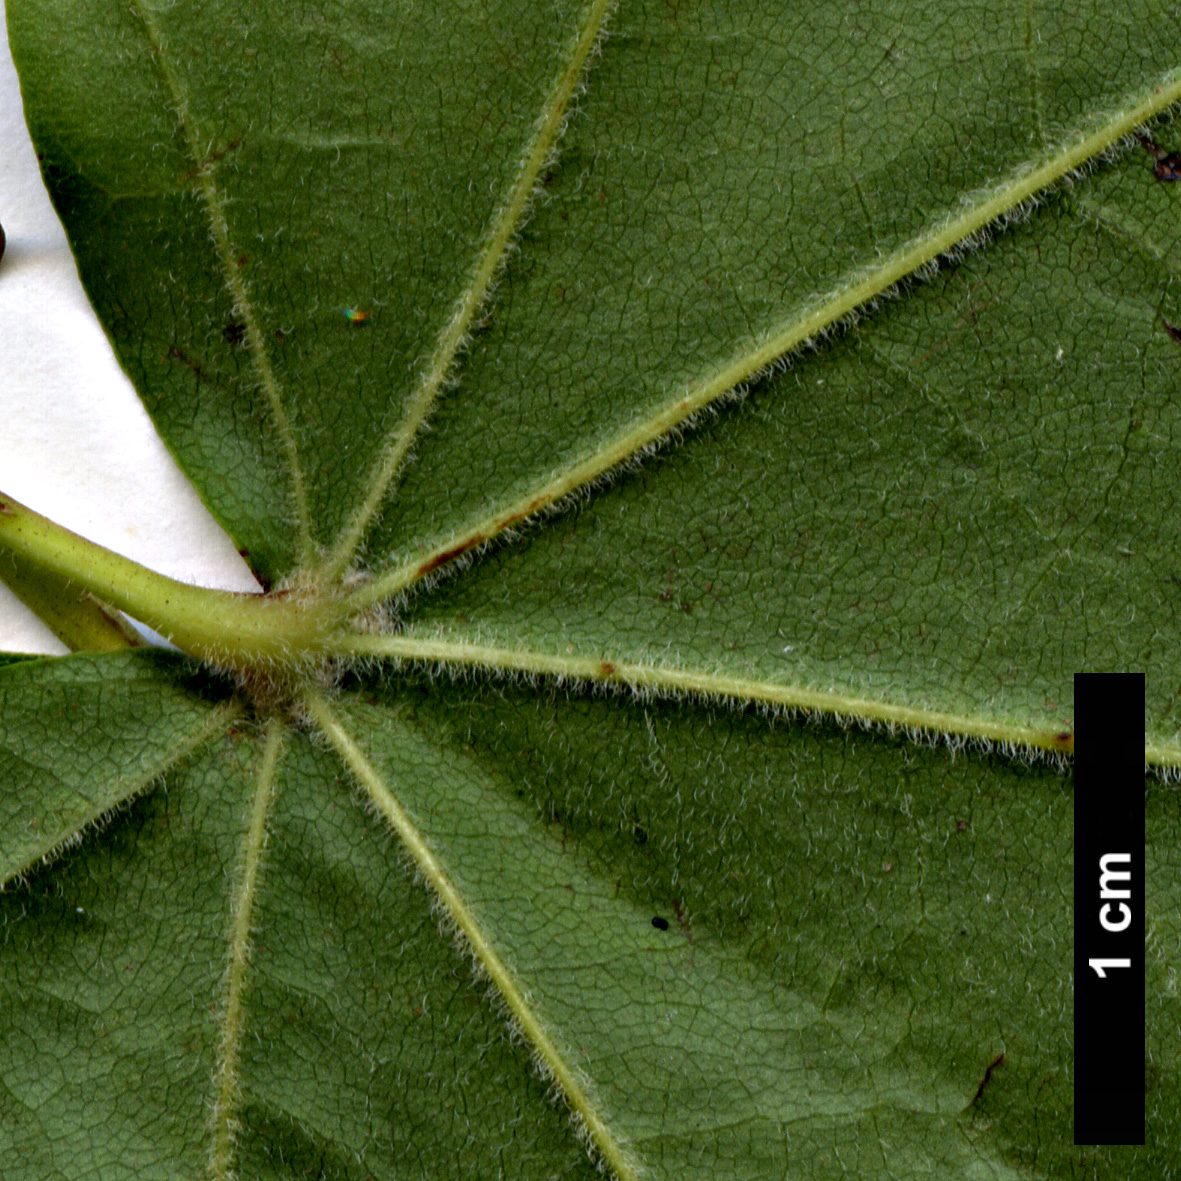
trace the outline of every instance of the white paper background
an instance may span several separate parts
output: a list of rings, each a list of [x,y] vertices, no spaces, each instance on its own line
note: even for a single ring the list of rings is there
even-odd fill
[[[213,520],[164,447],[116,359],[82,289],[64,234],[45,192],[25,125],[17,79],[5,33],[0,43],[0,221],[8,238],[0,272],[0,490],[70,529],[168,575],[198,585],[254,591],[258,587],[227,536]],[[0,651],[57,653],[66,651],[55,637],[0,584]]]

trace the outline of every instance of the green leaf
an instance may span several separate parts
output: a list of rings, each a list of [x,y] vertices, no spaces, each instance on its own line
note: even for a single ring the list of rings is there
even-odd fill
[[[1171,123],[1133,134],[1181,98],[1169,14],[1137,6],[1013,12],[825,4],[786,14],[781,5],[502,4],[335,6],[9,0],[9,26],[31,130],[93,306],[167,445],[268,588],[257,604],[170,584],[4,501],[0,541],[47,600],[113,603],[179,640],[189,656],[137,650],[0,666],[2,800],[0,1154],[13,1178],[534,1176],[701,1177],[1162,1177],[1177,1155],[1181,800],[1168,772],[1180,766],[1176,520],[1178,196],[1153,168],[1177,144]],[[1146,1144],[1141,1148],[1073,1144],[1071,676],[1085,668],[1143,669],[1148,678]]]
[[[138,659],[82,656],[72,661],[20,661],[0,666],[0,707],[4,720],[0,750],[4,789],[0,802],[0,881],[6,882],[29,871],[40,861],[51,862],[63,849],[80,844],[89,827],[108,821],[120,806],[153,788],[174,766],[229,727],[238,710],[230,703],[218,703],[218,693],[202,679],[178,676],[153,653],[141,653]]]

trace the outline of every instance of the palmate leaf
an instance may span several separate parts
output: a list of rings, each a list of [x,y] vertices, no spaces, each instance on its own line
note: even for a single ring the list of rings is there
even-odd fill
[[[374,660],[278,668],[235,648],[190,650],[235,666],[237,682],[174,654],[128,650],[0,666],[4,892],[0,1158],[15,1178],[554,1176],[850,1177],[1169,1176],[1179,1149],[1179,798],[1160,771],[1181,763],[1176,714],[1176,341],[1177,197],[1129,133],[1180,97],[1167,13],[893,8],[621,4],[602,40],[606,6],[22,3],[8,12],[30,128],[92,300],[164,439],[265,583],[343,606],[316,652]],[[1049,755],[1072,747],[1071,673],[1104,666],[1148,672],[1147,1142],[1141,1150],[1072,1144],[1071,779]],[[563,510],[513,540],[510,529],[553,506]]]

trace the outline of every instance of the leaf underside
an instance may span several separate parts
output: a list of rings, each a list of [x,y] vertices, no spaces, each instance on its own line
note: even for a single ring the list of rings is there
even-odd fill
[[[1162,1177],[1177,1159],[1181,796],[1163,778],[1147,778],[1147,1137],[1143,1149],[1073,1145],[1071,779],[1029,749],[1071,732],[1071,675],[1086,668],[1145,670],[1150,762],[1179,765],[1174,445],[1181,433],[1174,273],[1181,260],[1176,194],[1128,132],[1130,113],[1168,106],[1172,18],[1143,6],[916,14],[905,6],[621,5],[585,71],[602,12],[570,4],[333,7],[9,1],[9,26],[32,132],[92,302],[166,443],[264,581],[276,584],[336,552],[379,593],[402,595],[371,651],[401,659],[340,673],[327,700],[359,754],[349,763],[303,718],[278,745],[233,686],[178,656],[146,651],[0,663],[1,1024],[0,1151],[7,1178],[594,1176],[597,1159],[655,1177]],[[948,258],[940,234],[954,219],[1023,202],[1022,176],[1062,166],[1022,219]],[[460,900],[453,906],[392,835],[359,760],[406,813]],[[511,1009],[514,988],[586,1091],[564,1082]],[[458,927],[457,907],[487,938],[512,980],[504,987]],[[1077,144],[1127,149],[1085,177],[1066,167]],[[923,730],[928,739],[836,724],[830,715]],[[251,809],[271,792],[264,843],[250,835]],[[553,156],[567,98],[579,78],[586,88]],[[554,505],[563,510],[514,539],[511,527]],[[773,715],[775,705],[812,705],[825,719]],[[1027,754],[957,748],[966,735]],[[790,353],[790,367],[768,374],[766,349]],[[925,254],[943,261],[897,291]],[[537,183],[528,218],[510,196]]]

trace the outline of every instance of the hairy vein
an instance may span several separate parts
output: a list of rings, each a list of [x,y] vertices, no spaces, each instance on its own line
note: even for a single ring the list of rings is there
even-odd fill
[[[197,750],[225,731],[241,713],[241,706],[234,702],[228,702],[211,710],[200,724],[179,738],[163,757],[150,764],[136,767],[133,773],[120,777],[92,801],[87,811],[67,826],[44,832],[32,827],[33,839],[17,843],[9,856],[0,866],[0,887],[30,869],[39,860],[51,860],[58,853],[80,843],[89,829],[100,824],[113,810],[147,790],[154,782]]]
[[[779,708],[804,710],[837,718],[937,734],[953,740],[970,739],[1009,748],[1064,754],[1074,753],[1074,733],[1057,733],[978,716],[918,708],[897,703],[683,667],[612,660],[571,654],[559,655],[534,650],[438,637],[349,633],[334,638],[333,647],[343,654],[366,657],[382,657],[436,664],[483,668],[492,671],[616,685],[644,694],[690,694],[742,704],[756,702]]]
[[[282,748],[285,725],[279,717],[272,717],[267,727],[264,747],[256,778],[249,825],[243,841],[239,879],[232,894],[229,951],[217,1062],[214,1079],[214,1098],[211,1119],[212,1138],[207,1172],[212,1181],[228,1181],[233,1175],[234,1140],[238,1128],[237,1113],[240,1103],[239,1062],[244,1023],[243,1007],[247,981],[247,971],[254,900],[260,881],[267,831],[267,820],[274,795],[276,773]]]
[[[734,356],[681,389],[656,412],[629,425],[517,499],[479,517],[356,590],[354,602],[360,608],[401,591],[431,575],[435,570],[583,489],[636,458],[645,455],[697,415],[772,370],[783,359],[916,272],[980,234],[1050,186],[1071,175],[1162,110],[1181,100],[1181,71],[1173,71],[1143,95],[1074,136],[1037,163],[1019,167],[1001,183],[968,196],[948,217],[871,267],[855,273],[827,293],[811,301],[788,320],[771,328]]]
[[[362,786],[377,809],[396,832],[413,861],[469,949],[495,987],[538,1059],[543,1070],[560,1088],[576,1120],[619,1181],[636,1181],[637,1168],[590,1098],[577,1070],[563,1057],[511,971],[500,958],[469,906],[435,857],[424,838],[381,777],[322,697],[309,689],[304,698],[309,714],[337,751],[345,765]]]
[[[1181,751],[1174,746],[1167,746],[1161,743],[1148,742],[1145,749],[1145,757],[1146,769],[1151,768],[1161,772],[1169,772],[1175,776],[1181,773]]]
[[[132,0],[133,6],[147,31],[157,65],[177,112],[189,155],[194,165],[194,178],[207,215],[224,282],[231,296],[235,314],[244,326],[244,336],[255,372],[286,458],[297,520],[302,564],[309,567],[315,557],[306,487],[294,431],[286,411],[255,311],[232,244],[223,200],[214,183],[215,158],[201,148],[195,119],[170,58],[163,35],[155,16],[140,0]]]
[[[534,125],[533,134],[521,158],[516,180],[492,219],[473,272],[448,324],[443,330],[404,417],[381,454],[366,497],[339,538],[322,571],[324,577],[333,581],[342,575],[389,490],[404,465],[414,443],[451,374],[455,358],[468,339],[469,330],[505,260],[509,244],[521,226],[540,175],[564,126],[569,104],[615,0],[594,0],[560,75]]]

